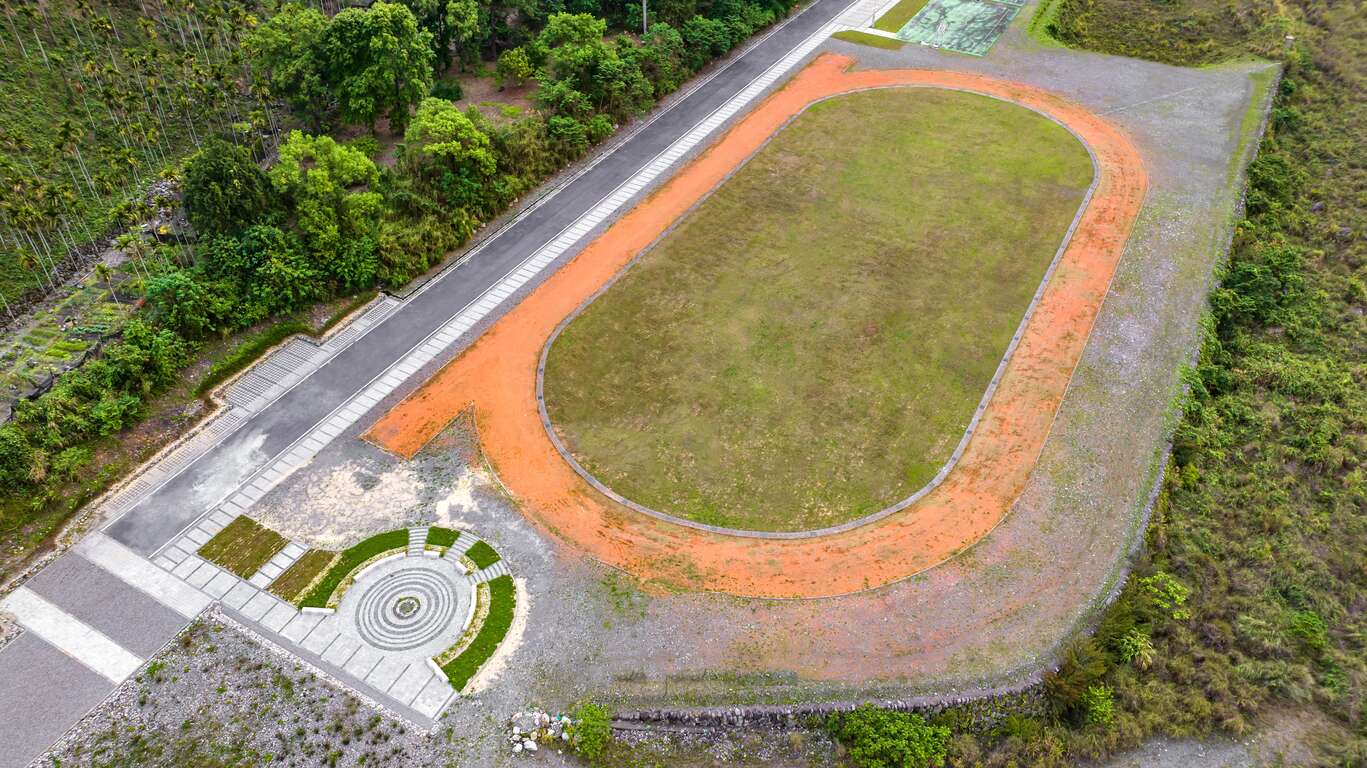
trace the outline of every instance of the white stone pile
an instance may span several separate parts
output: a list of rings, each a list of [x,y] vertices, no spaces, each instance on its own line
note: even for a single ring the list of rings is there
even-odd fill
[[[542,748],[552,748],[560,752],[572,745],[575,723],[567,714],[552,715],[537,708],[517,713],[509,720],[507,742],[511,751],[515,754],[524,754],[535,753]]]

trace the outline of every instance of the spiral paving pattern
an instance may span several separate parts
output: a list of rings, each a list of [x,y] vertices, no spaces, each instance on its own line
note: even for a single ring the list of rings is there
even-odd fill
[[[390,651],[409,650],[425,643],[451,627],[456,618],[458,602],[452,583],[437,572],[425,569],[408,569],[393,573],[367,586],[356,608],[356,627],[363,640],[377,648]],[[413,600],[418,604],[413,610]]]

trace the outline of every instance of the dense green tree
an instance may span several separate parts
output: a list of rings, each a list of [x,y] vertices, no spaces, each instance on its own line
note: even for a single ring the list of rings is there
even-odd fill
[[[467,46],[478,39],[482,34],[480,7],[475,0],[402,0],[403,4],[411,11],[420,27],[431,33],[438,71],[444,71],[453,63],[453,53],[456,61],[463,63]]]
[[[496,75],[501,85],[511,84],[520,86],[535,73],[530,59],[525,49],[521,47],[508,49],[498,56],[496,67]]]
[[[271,92],[287,100],[296,113],[308,120],[316,128],[320,126],[322,117],[334,98],[325,76],[320,45],[330,20],[316,8],[291,3],[285,5],[267,21],[246,37],[243,44],[253,63],[256,76],[268,86]]]
[[[688,66],[690,70],[696,71],[713,58],[723,55],[729,51],[732,46],[730,34],[725,22],[696,15],[682,26],[681,33],[685,46]]]
[[[367,9],[351,8],[338,13],[324,32],[320,44],[325,76],[337,101],[342,118],[348,122],[366,124],[373,129],[377,118],[388,116],[392,132],[400,133],[407,124],[410,110],[429,93],[433,80],[432,62],[434,57],[431,32],[419,28],[411,11],[398,3],[377,2]]]
[[[216,327],[222,308],[209,287],[190,270],[176,269],[150,279],[147,284],[147,300],[154,309],[157,322],[189,338],[201,338]]]
[[[678,29],[668,23],[657,23],[651,25],[643,40],[638,59],[642,71],[653,84],[656,95],[661,96],[675,91],[690,74],[685,43]]]
[[[268,174],[275,188],[294,210],[296,224],[317,268],[314,278],[334,273],[332,262],[343,257],[344,249],[356,248],[355,243],[368,240],[373,243],[385,210],[381,194],[371,189],[378,182],[379,172],[373,161],[358,149],[340,144],[328,136],[310,136],[296,131],[280,146],[279,159]],[[356,251],[346,250],[345,258],[355,260]],[[354,266],[345,270],[354,274]]]
[[[263,171],[253,162],[246,148],[218,139],[213,139],[206,142],[185,166],[183,185],[184,204],[191,223],[199,233],[210,236],[236,232],[267,214],[274,207],[271,186]]]
[[[405,152],[406,168],[421,179],[447,203],[486,213],[486,186],[497,172],[497,163],[488,134],[480,129],[464,114],[448,101],[430,98],[423,101],[407,131]]]
[[[537,47],[545,53],[545,72],[538,95],[539,102],[560,114],[586,119],[590,110],[602,111],[621,121],[647,108],[652,101],[653,88],[638,66],[619,55],[619,51],[633,44],[623,39],[613,46],[605,42],[606,22],[586,14],[553,14],[537,39]]]

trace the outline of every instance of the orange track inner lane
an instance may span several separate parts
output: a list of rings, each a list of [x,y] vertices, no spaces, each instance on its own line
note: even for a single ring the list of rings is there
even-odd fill
[[[473,406],[482,448],[500,479],[535,525],[599,560],[645,580],[680,588],[762,597],[807,598],[844,594],[891,583],[932,567],[977,542],[1006,517],[1033,470],[1108,289],[1145,194],[1147,179],[1138,150],[1121,131],[1081,106],[1034,86],[966,73],[921,70],[849,71],[850,58],[826,54],[816,59],[650,197],[630,211],[496,323],[466,351],[371,426],[364,438],[400,456],[411,457],[465,408]],[[1034,109],[1071,128],[1093,152],[1099,173],[1095,190],[962,457],[941,484],[904,511],[846,532],[805,539],[771,540],[716,534],[658,520],[619,505],[592,489],[559,455],[540,422],[535,392],[539,354],[558,324],[598,290],[810,103],[831,96],[863,89],[918,85],[959,89],[1001,98]]]

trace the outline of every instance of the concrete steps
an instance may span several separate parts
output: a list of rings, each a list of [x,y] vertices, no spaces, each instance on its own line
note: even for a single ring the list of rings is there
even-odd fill
[[[425,547],[429,528],[426,526],[417,526],[408,528],[409,534],[409,539],[407,549],[407,556],[412,557],[420,557],[424,555]]]

